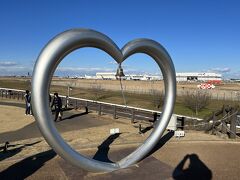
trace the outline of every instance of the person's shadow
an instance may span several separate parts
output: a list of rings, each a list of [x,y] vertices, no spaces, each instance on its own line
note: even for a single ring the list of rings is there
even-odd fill
[[[0,147],[0,161],[2,161],[13,156],[14,156],[19,153],[25,148],[27,147],[34,146],[34,145],[39,143],[42,141],[37,141],[37,142],[25,144],[10,144],[9,142],[5,142],[8,144],[8,148],[15,147],[15,146],[19,146],[19,147],[8,150],[5,146]]]
[[[200,160],[197,154],[193,154],[189,155],[187,154],[183,159],[177,166],[173,172],[173,174],[172,175],[175,180],[197,179],[208,180],[212,179],[212,173],[210,169]],[[185,169],[184,170],[184,165],[185,165],[188,159],[189,159],[189,164],[187,168]]]
[[[56,156],[56,153],[52,150],[47,150],[49,151],[42,152],[26,158],[12,165],[6,169],[1,172],[0,173],[0,179],[24,179],[28,177],[38,170],[40,168],[48,161]]]
[[[87,112],[81,112],[83,113],[74,114],[67,117],[61,119],[60,121],[65,121],[63,120],[71,119],[81,116],[88,114]]]
[[[107,139],[103,141],[101,145],[98,146],[98,150],[93,157],[93,159],[105,162],[113,163],[112,162],[108,157],[108,153],[110,149],[110,147],[109,147],[114,141],[116,139],[120,136],[121,133],[115,133],[117,134],[110,135]]]

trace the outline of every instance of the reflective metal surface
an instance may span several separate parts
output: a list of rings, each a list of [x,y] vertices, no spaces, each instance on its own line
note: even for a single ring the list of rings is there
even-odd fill
[[[58,154],[66,160],[75,165],[90,171],[98,172],[99,171],[103,171],[107,172],[127,167],[138,162],[148,154],[154,147],[160,139],[171,117],[175,101],[176,91],[176,79],[174,66],[170,57],[165,49],[158,43],[152,40],[146,39],[137,39],[132,41],[127,44],[120,50],[112,40],[103,34],[90,29],[72,29],[64,32],[58,35],[47,44],[40,54],[35,65],[33,74],[32,85],[32,102],[34,114],[41,132],[48,143]],[[129,155],[116,163],[108,163],[94,160],[78,153],[68,145],[58,133],[53,122],[49,108],[48,96],[49,92],[49,88],[53,73],[58,65],[65,56],[74,50],[83,47],[94,47],[102,50],[106,52],[111,56],[119,63],[123,62],[128,57],[135,53],[144,53],[152,57],[158,64],[163,74],[165,86],[165,97],[163,109],[163,112],[160,119],[152,132],[142,145]]]

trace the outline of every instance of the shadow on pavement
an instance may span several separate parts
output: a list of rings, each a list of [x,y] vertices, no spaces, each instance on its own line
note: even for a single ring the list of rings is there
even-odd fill
[[[164,145],[165,145],[165,143],[169,141],[173,136],[174,135],[174,131],[169,131],[168,133],[161,137],[161,138],[157,144],[155,146],[143,159],[144,159],[151,155],[158,150]]]
[[[20,129],[13,131],[6,132],[2,133],[0,133],[0,143],[3,143],[7,141],[18,141],[20,140],[32,138],[39,137],[41,136],[41,134],[37,126],[36,122],[33,122],[29,124]]]
[[[141,130],[141,134],[142,132],[143,134],[149,131],[154,127],[152,126],[147,126],[149,127],[145,127],[145,128]]]
[[[28,177],[38,170],[40,168],[48,161],[56,156],[56,153],[52,150],[47,150],[49,151],[42,152],[29,157],[22,160],[12,165],[0,173],[0,179],[24,179]]]
[[[73,110],[75,108],[63,108],[61,109],[63,113],[64,112],[65,112]],[[51,109],[51,112],[54,113],[55,113],[55,109]]]
[[[201,179],[208,180],[212,179],[212,173],[210,169],[200,160],[197,154],[192,154],[190,155],[186,155],[183,159],[177,166],[173,172],[172,176],[175,180],[194,179]],[[185,165],[188,159],[189,159],[189,164],[187,168],[185,170],[184,167]]]
[[[81,113],[75,114],[64,118],[61,120],[59,121],[65,121],[63,120],[71,119],[81,116],[88,114],[87,112],[83,112]]]
[[[62,117],[68,117],[68,120],[60,121],[55,124],[58,131],[62,133],[65,132],[82,129],[86,129],[86,128],[102,126],[111,123],[110,121],[106,119],[107,120],[104,119],[100,121],[95,118],[93,117],[95,116],[90,116],[86,115],[82,116],[80,115],[84,115],[82,113],[77,115],[72,113],[73,112],[68,111],[63,114],[64,116]],[[31,138],[42,137],[42,136],[37,125],[37,121],[31,122],[33,123],[28,124],[22,128],[17,130],[0,133],[0,143],[4,143],[7,141],[12,142]],[[77,117],[77,116],[81,116],[82,117]]]
[[[5,149],[5,146],[1,147],[0,146],[0,150],[3,150],[0,153],[0,161],[2,161],[8,158],[12,157],[17,154],[21,152],[24,148],[31,146],[32,146],[41,142],[42,141],[37,141],[37,142],[26,144],[21,145],[22,144],[16,144],[12,145],[10,144],[9,143],[8,148],[18,146],[20,145],[20,147],[15,148],[10,150]]]
[[[105,140],[104,140],[100,146],[98,146],[98,150],[93,157],[93,159],[105,162],[109,162],[112,163],[112,162],[108,157],[108,153],[110,149],[110,147],[109,147],[114,141],[116,139],[120,136],[121,133],[118,133],[111,135]]]
[[[0,105],[9,106],[15,106],[20,108],[24,108],[25,110],[25,104],[23,103],[10,102],[6,102],[2,101],[1,103],[0,101]],[[24,111],[23,112],[24,114]]]

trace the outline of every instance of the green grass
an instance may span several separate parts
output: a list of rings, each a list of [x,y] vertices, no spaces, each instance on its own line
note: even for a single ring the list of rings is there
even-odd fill
[[[119,104],[124,104],[124,103],[121,92],[119,91],[108,91],[98,90],[98,91],[91,89],[82,89],[74,88],[71,92],[70,96],[81,98],[89,99]],[[195,112],[184,106],[182,102],[183,102],[182,97],[177,97],[174,109],[174,113],[188,116],[195,117],[203,118],[208,116],[211,115],[213,111],[216,111],[222,108],[223,104],[228,104],[233,106],[238,105],[240,105],[238,101],[238,103],[230,101],[211,100],[208,106],[200,111],[196,117]],[[126,98],[127,104],[128,105],[138,107],[155,110],[162,110],[155,107],[154,108],[153,97],[150,95],[142,94],[138,94],[124,93]],[[30,81],[24,80],[8,80],[0,79],[0,87],[12,88],[17,89],[30,89],[29,82]],[[67,87],[59,86],[51,86],[50,91],[51,93],[56,92],[57,92],[62,95],[67,95]]]
[[[13,89],[22,89],[20,90],[30,89],[30,83],[27,79],[21,80],[15,79],[17,80],[12,80],[6,79],[8,80],[4,79],[0,79],[0,87],[8,88]]]
[[[218,110],[221,109],[224,104],[228,104],[233,106],[238,105],[239,105],[239,101],[238,103],[230,101],[215,100],[211,100],[208,106],[205,108],[199,111],[197,117],[193,111],[183,105],[183,101],[182,97],[177,97],[174,109],[174,113],[193,117],[204,118],[210,116],[213,112]],[[102,91],[98,93],[98,98],[97,98],[93,95],[97,93],[91,89],[76,89],[75,87],[71,93],[71,96],[76,97],[89,99],[102,101],[112,103],[120,104],[124,104],[124,103],[121,92],[119,91]],[[138,107],[155,110],[162,110],[160,109],[155,108],[153,102],[153,98],[151,95],[141,94],[133,94],[124,92],[127,101],[127,105]],[[51,89],[52,92],[56,91],[60,93],[61,94],[66,94],[68,88],[64,87],[52,86]]]

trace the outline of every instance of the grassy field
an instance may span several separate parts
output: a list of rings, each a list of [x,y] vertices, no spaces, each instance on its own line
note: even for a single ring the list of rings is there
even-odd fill
[[[74,88],[71,91],[70,96],[89,99],[119,104],[125,104],[122,96],[121,91],[108,91],[100,89]],[[183,105],[183,98],[178,96],[175,104],[174,113],[179,114],[195,117],[203,118],[211,115],[213,111],[219,110],[225,104],[236,105],[240,102],[225,101],[221,100],[211,100],[208,106],[202,110],[197,115],[191,110]],[[155,110],[161,110],[161,106],[159,109],[155,107],[154,100],[155,97],[149,94],[137,94],[129,93],[125,92],[124,94],[126,99],[126,104],[132,106]],[[30,89],[30,83],[29,79],[24,79],[18,78],[12,79],[8,79],[0,78],[0,87],[12,88],[19,89]],[[50,89],[51,92],[57,92],[62,95],[67,95],[67,86],[60,86],[52,85]]]

